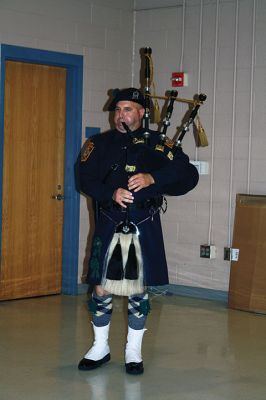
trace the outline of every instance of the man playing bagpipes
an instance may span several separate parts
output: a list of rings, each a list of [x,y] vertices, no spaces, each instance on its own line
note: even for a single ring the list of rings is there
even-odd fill
[[[80,174],[80,189],[84,194],[92,197],[97,203],[98,212],[89,265],[88,282],[94,289],[89,305],[92,315],[92,321],[95,339],[91,348],[79,363],[79,369],[88,370],[96,368],[110,360],[110,352],[108,338],[112,309],[112,294],[128,296],[128,332],[125,353],[125,362],[126,372],[130,374],[142,374],[144,369],[141,353],[142,338],[145,331],[145,323],[149,309],[147,287],[168,284],[168,275],[160,217],[160,213],[163,203],[163,194],[178,195],[184,194],[195,187],[198,181],[198,171],[189,161],[188,156],[167,137],[161,137],[159,133],[142,127],[146,107],[145,98],[140,90],[133,88],[128,88],[116,92],[108,110],[114,111],[114,129],[93,137],[86,142],[81,153],[79,166]]]

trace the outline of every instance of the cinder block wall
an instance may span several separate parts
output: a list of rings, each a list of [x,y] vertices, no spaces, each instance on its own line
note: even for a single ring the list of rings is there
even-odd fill
[[[154,78],[158,95],[171,88],[171,72],[184,71],[188,74],[188,87],[180,88],[179,98],[192,98],[195,93],[204,92],[208,97],[206,103],[200,110],[200,118],[209,139],[209,146],[205,148],[196,148],[192,133],[188,133],[183,141],[183,148],[189,155],[192,160],[200,160],[209,162],[210,174],[201,176],[198,187],[188,195],[177,198],[168,198],[168,211],[163,217],[163,223],[171,283],[228,291],[230,262],[223,260],[224,247],[231,245],[232,241],[236,193],[266,194],[266,137],[265,133],[266,119],[266,40],[266,2],[262,0],[195,0],[175,1],[137,0],[135,14],[135,45],[134,84],[138,85],[140,63],[138,49],[149,45],[153,49],[154,69]],[[173,137],[187,108],[177,103],[171,122],[172,124],[168,132],[169,136]],[[211,260],[199,258],[200,244],[211,243],[217,247],[216,259]]]

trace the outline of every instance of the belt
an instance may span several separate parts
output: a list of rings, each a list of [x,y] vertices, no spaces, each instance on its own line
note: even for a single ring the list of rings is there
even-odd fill
[[[143,209],[160,208],[163,203],[163,197],[161,196],[160,196],[152,198],[143,200],[144,201],[135,201],[137,202],[127,204],[127,208],[122,207],[117,203],[113,201],[111,202],[101,203],[99,204],[100,208],[104,209],[105,210],[114,210],[125,211],[128,209]]]

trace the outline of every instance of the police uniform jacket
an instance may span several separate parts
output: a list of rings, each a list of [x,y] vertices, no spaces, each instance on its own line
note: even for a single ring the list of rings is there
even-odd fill
[[[115,190],[119,188],[127,188],[128,179],[130,174],[143,173],[149,173],[153,176],[155,183],[134,193],[134,203],[128,207],[129,218],[138,228],[144,268],[144,285],[149,286],[168,284],[168,275],[159,210],[163,194],[176,195],[182,195],[195,187],[198,181],[198,173],[195,167],[190,163],[187,155],[180,149],[174,154],[172,141],[167,140],[162,148],[158,147],[159,139],[158,132],[150,131],[149,144],[143,143],[143,127],[136,131],[131,133],[122,133],[115,129],[90,138],[83,147],[80,158],[79,167],[79,183],[81,192],[93,198],[98,203],[99,213],[97,217],[89,265],[88,282],[93,285],[101,284],[103,272],[104,258],[117,225],[125,219],[126,211],[112,201],[112,197]]]

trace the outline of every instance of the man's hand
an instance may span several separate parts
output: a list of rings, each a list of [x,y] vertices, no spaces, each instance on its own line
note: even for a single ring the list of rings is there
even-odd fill
[[[112,197],[115,202],[117,203],[122,207],[126,208],[128,206],[125,204],[129,203],[133,203],[134,199],[134,198],[131,192],[127,190],[122,188],[119,188],[115,190]]]
[[[143,188],[147,187],[155,183],[155,182],[151,174],[147,173],[138,173],[138,174],[131,176],[128,181],[128,189],[137,192]]]

